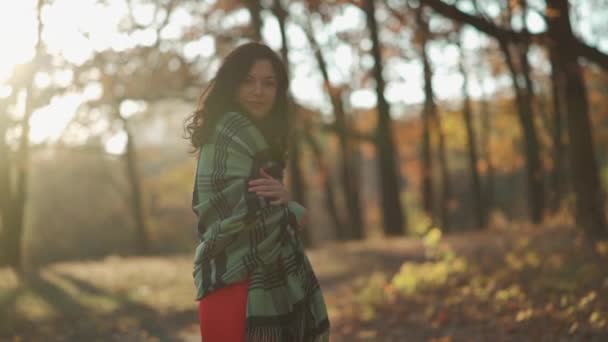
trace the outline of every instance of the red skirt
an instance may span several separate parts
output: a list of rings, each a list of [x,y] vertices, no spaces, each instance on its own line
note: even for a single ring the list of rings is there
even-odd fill
[[[201,336],[203,342],[243,342],[245,338],[247,293],[249,280],[245,281],[233,284],[217,290],[201,299],[199,302],[199,316]]]

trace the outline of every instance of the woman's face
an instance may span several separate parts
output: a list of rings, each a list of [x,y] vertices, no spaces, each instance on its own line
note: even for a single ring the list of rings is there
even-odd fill
[[[240,85],[237,91],[237,102],[257,119],[263,118],[270,113],[273,107],[277,90],[277,79],[274,70],[270,61],[266,59],[259,59],[254,62],[248,74]]]

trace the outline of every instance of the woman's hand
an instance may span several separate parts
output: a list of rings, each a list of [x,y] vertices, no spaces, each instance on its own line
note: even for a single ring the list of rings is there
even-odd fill
[[[290,200],[289,194],[281,182],[269,175],[264,169],[260,169],[261,178],[256,179],[249,181],[249,191],[255,192],[259,196],[271,198],[273,199],[270,203],[274,205],[287,204]]]

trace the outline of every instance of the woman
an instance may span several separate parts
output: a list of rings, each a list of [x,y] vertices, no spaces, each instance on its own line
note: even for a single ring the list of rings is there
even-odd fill
[[[297,228],[305,212],[303,207],[289,199],[289,195],[282,183],[282,177],[286,156],[289,121],[287,92],[288,77],[280,58],[267,46],[257,43],[248,43],[238,47],[227,56],[210,85],[203,93],[198,108],[188,120],[187,133],[195,152],[199,152],[193,191],[192,207],[198,218],[198,229],[200,240],[195,252],[193,276],[197,292],[201,333],[204,342],[261,341],[327,341],[329,336],[329,322],[321,290],[297,234]]]

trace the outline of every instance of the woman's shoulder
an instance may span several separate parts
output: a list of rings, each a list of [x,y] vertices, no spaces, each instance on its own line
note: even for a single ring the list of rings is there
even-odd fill
[[[265,142],[260,131],[259,131],[255,125],[247,115],[238,111],[228,111],[223,113],[219,119],[216,126],[216,132],[219,138],[231,138],[233,139],[237,137],[246,144],[249,144],[253,146],[265,145]]]
[[[253,124],[247,116],[246,114],[239,111],[232,110],[224,112],[220,115],[217,123],[217,127],[235,126],[248,126]]]

